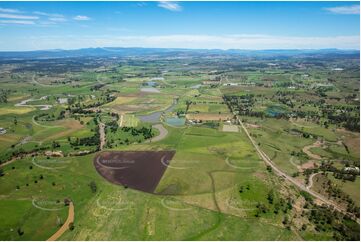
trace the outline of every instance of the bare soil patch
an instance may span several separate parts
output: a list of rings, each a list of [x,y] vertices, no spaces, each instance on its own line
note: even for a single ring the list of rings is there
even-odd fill
[[[95,157],[93,162],[97,172],[107,180],[112,183],[124,186],[153,194],[167,167],[174,155],[176,151],[112,151],[108,152],[102,152]]]
[[[194,120],[211,121],[223,121],[230,120],[233,118],[233,114],[225,114],[201,113],[195,114],[197,113],[187,114],[186,117],[189,120]]]
[[[315,161],[311,160],[307,162],[302,164],[300,167],[300,171],[305,171],[303,170],[314,168],[315,166]]]
[[[261,126],[256,124],[246,123],[245,124],[247,128],[260,128]]]
[[[223,130],[221,131],[226,132],[239,132],[239,129],[237,125],[223,125]]]

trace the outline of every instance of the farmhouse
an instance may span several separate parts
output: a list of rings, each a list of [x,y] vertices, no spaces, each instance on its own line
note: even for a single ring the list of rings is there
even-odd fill
[[[58,98],[58,103],[61,104],[67,104],[68,102],[68,98]]]

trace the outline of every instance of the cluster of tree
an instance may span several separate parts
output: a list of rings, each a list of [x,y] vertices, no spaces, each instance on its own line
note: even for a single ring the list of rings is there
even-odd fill
[[[321,110],[322,114],[322,116],[327,118],[329,122],[333,124],[337,124],[351,131],[359,132],[360,130],[360,125],[359,106],[338,106],[326,105],[328,106],[324,106]]]
[[[106,92],[101,94],[102,98],[98,99],[96,102],[88,104],[81,103],[79,102],[72,105],[69,105],[67,109],[72,113],[82,113],[86,114],[87,113],[91,113],[92,111],[87,110],[83,110],[86,109],[98,107],[113,101],[117,98],[109,92]]]
[[[53,149],[58,148],[60,147],[60,143],[56,141],[53,141],[52,143],[52,147]]]
[[[79,138],[78,137],[74,140],[70,139],[70,144],[73,146],[99,146],[100,144],[100,135],[98,130],[97,129],[94,135],[89,137]]]
[[[153,137],[152,128],[153,127],[146,127],[142,126],[144,127],[122,127],[121,130],[125,132],[129,132],[134,136],[142,135],[145,138],[143,139],[148,139]]]
[[[334,166],[332,162],[322,162],[319,168],[317,168],[321,171],[326,172],[332,172],[334,177],[337,179],[353,181],[355,181],[358,175],[359,175],[359,171],[356,169],[344,169],[348,167],[346,167],[342,169],[339,169]]]
[[[54,121],[55,119],[55,115],[53,114],[52,114],[43,113],[39,114],[35,116],[34,115],[34,120],[37,121],[41,120],[42,121]]]
[[[255,95],[253,94],[245,94],[247,95],[235,96],[223,96],[223,98],[226,104],[229,106],[230,110],[238,111],[242,113],[243,112],[251,111],[254,104],[256,100],[255,99]]]
[[[10,94],[10,90],[4,89],[0,89],[0,103],[7,103],[8,101],[8,95]]]
[[[316,138],[317,138],[317,136],[311,133],[301,130],[294,128],[293,128],[289,130],[285,130],[287,131],[297,133],[301,135],[305,138],[311,138],[309,137]],[[295,152],[294,154],[296,155]]]
[[[327,177],[329,175],[326,173],[322,173],[323,178],[324,180],[321,185],[324,190],[329,197],[335,199],[333,200],[338,200],[342,202],[346,203],[348,210],[349,213],[353,214],[357,217],[359,217],[360,211],[359,212],[359,207],[355,204],[351,197],[347,194],[341,189],[333,184],[332,184],[331,180]],[[320,169],[313,169],[314,171]],[[313,170],[311,169],[308,169],[305,171],[309,170]]]
[[[342,214],[335,210],[331,211],[327,206],[319,206],[313,203],[313,208],[307,214],[309,219],[315,226],[315,230],[318,231],[329,232],[333,233],[333,237],[335,240],[350,241],[360,241],[360,227],[358,223],[354,221],[348,216]]]
[[[97,192],[97,186],[95,182],[93,181],[92,180],[89,184],[89,186],[92,192],[95,193]]]
[[[111,148],[118,145],[122,145],[124,144],[128,145],[131,143],[137,142],[139,143],[143,140],[152,138],[154,136],[153,131],[151,125],[150,127],[146,126],[130,127],[122,127],[120,128],[117,123],[118,122],[112,121],[112,122],[106,124],[107,143],[107,147]]]
[[[25,150],[22,148],[17,149],[19,150],[14,150],[10,152],[5,153],[0,160],[0,164],[5,162],[9,160],[13,157],[24,157],[32,153],[37,153],[48,149],[51,148],[47,146],[41,147],[36,146],[36,147],[31,150]]]
[[[96,84],[89,89],[92,91],[96,91],[100,89],[106,85],[104,84],[99,84],[101,83],[97,84]]]
[[[59,120],[66,118],[65,117],[65,111],[63,110],[61,110],[58,117],[56,118]]]

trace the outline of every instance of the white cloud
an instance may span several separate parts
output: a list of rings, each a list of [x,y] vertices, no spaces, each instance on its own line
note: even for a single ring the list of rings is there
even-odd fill
[[[324,9],[332,13],[339,14],[360,14],[360,5],[353,5],[349,6],[340,6],[336,7],[326,8]]]
[[[68,20],[66,18],[62,17],[51,17],[47,20],[55,22],[65,22]]]
[[[49,13],[37,11],[36,11],[34,12],[33,13],[33,14],[45,16],[50,17],[59,18],[63,18],[65,17],[61,14]]]
[[[1,14],[0,12],[0,18],[15,19],[30,19],[32,20],[39,19],[39,17],[35,16],[22,15],[10,14]]]
[[[135,4],[139,7],[142,7],[147,6],[147,3],[145,2],[138,2]]]
[[[161,0],[158,4],[159,7],[172,11],[182,11],[182,6],[181,6],[176,2],[162,1]]]
[[[91,19],[87,16],[79,15],[76,16],[72,19],[79,21],[86,21]]]
[[[0,6],[0,12],[11,13],[20,13],[22,12],[16,9],[2,8]]]
[[[179,48],[202,49],[296,49],[317,49],[328,48],[351,49],[359,49],[360,40],[359,36],[341,36],[319,37],[274,36],[266,35],[173,35],[151,36],[127,36],[107,35],[97,36],[35,36],[31,39],[27,37],[27,41],[18,39],[16,40],[9,38],[7,43],[1,47],[11,48],[13,46],[20,46],[25,49],[29,50],[34,49],[54,49],[59,48],[68,49],[72,49],[92,47],[128,47],[163,48]]]
[[[0,20],[0,24],[12,24],[27,25],[31,25],[35,24],[35,22],[27,20]]]

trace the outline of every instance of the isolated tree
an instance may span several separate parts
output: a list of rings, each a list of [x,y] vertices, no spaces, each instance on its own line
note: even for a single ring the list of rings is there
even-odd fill
[[[73,222],[69,223],[69,230],[73,231],[75,227]]]
[[[269,165],[267,165],[267,170],[268,172],[272,172],[272,167]]]
[[[268,194],[267,197],[268,202],[271,204],[273,204],[274,196],[272,189]]]
[[[24,233],[23,229],[19,227],[17,230],[19,236],[22,236]]]
[[[92,192],[95,193],[96,193],[97,189],[97,186],[95,182],[93,181],[91,181],[89,185]]]

